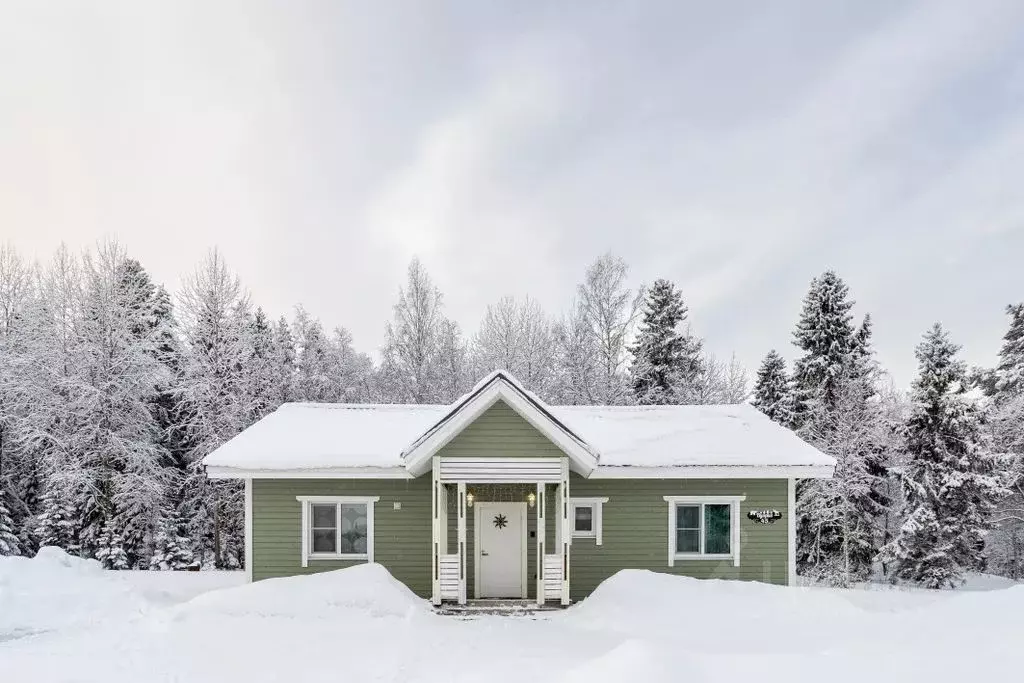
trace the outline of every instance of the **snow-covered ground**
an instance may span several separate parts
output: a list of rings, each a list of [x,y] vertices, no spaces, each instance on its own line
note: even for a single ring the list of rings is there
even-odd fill
[[[560,681],[564,682],[641,681],[724,681],[740,675],[756,681],[932,681],[999,680],[1018,676],[1024,629],[1024,586],[961,592],[784,588],[749,583],[692,580],[640,571],[621,571],[581,605],[537,619],[487,616],[468,621],[438,615],[379,566],[372,565],[311,576],[242,585],[238,573],[106,573],[93,564],[48,551],[35,560],[0,559],[0,680],[44,683],[61,681],[119,683],[182,681],[211,683],[330,680],[361,681]]]

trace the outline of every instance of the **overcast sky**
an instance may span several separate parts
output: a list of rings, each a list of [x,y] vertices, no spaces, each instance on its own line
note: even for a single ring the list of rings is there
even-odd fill
[[[849,282],[859,314],[873,313],[879,357],[901,385],[914,375],[913,346],[933,320],[945,323],[971,363],[992,363],[1006,325],[1004,305],[1024,298],[1024,2],[619,2],[262,2],[53,2],[0,0],[0,235],[27,255],[45,259],[62,240],[77,249],[112,235],[172,290],[210,247],[219,246],[259,303],[276,316],[300,302],[329,326],[345,325],[363,351],[377,349],[408,260],[418,253],[444,293],[448,313],[471,334],[487,305],[503,295],[534,295],[553,313],[565,308],[587,264],[608,249],[629,261],[635,284],[666,276],[682,287],[695,329],[717,354],[735,352],[752,370],[772,346],[792,358],[791,332],[810,278],[831,267]]]

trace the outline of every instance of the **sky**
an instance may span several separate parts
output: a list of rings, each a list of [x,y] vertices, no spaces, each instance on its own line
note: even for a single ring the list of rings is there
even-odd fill
[[[734,352],[752,371],[771,347],[793,359],[792,333],[810,278],[831,267],[849,283],[857,315],[873,314],[878,358],[902,387],[915,376],[914,346],[934,320],[946,325],[969,363],[992,364],[1007,323],[1004,306],[1024,298],[1024,1],[829,2],[373,2],[245,0],[150,2],[0,0],[0,237],[30,258],[46,260],[61,241],[78,250],[114,236],[172,291],[213,246],[219,248],[260,305],[276,316],[301,303],[328,326],[346,326],[361,350],[376,352],[410,258],[418,255],[444,294],[447,314],[471,335],[489,304],[506,295],[535,297],[554,315],[567,308],[588,264],[608,250],[629,262],[631,285],[667,278],[679,285],[690,308],[692,328],[718,356]]]

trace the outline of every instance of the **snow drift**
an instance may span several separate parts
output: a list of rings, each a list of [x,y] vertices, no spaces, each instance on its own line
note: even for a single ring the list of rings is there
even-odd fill
[[[243,616],[345,619],[360,614],[372,617],[408,617],[428,611],[428,604],[395,578],[380,564],[364,564],[348,568],[302,576],[270,579],[225,590],[206,593],[178,608],[184,614],[216,613],[232,616]]]

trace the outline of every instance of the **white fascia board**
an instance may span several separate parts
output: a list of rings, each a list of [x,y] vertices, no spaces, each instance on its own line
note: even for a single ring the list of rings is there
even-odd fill
[[[590,479],[730,479],[743,478],[762,479],[787,478],[808,479],[823,479],[832,478],[834,470],[832,465],[770,466],[687,466],[665,467],[615,466],[598,466],[590,475]]]
[[[207,476],[212,479],[409,479],[413,478],[404,467],[359,467],[304,469],[246,469],[217,466],[207,466],[206,471]]]
[[[500,399],[568,455],[578,473],[586,477],[593,471],[597,463],[597,457],[540,411],[500,378],[486,389],[460,407],[454,415],[449,416],[441,427],[417,442],[405,453],[406,465],[411,475],[419,476],[430,470],[430,458]]]

